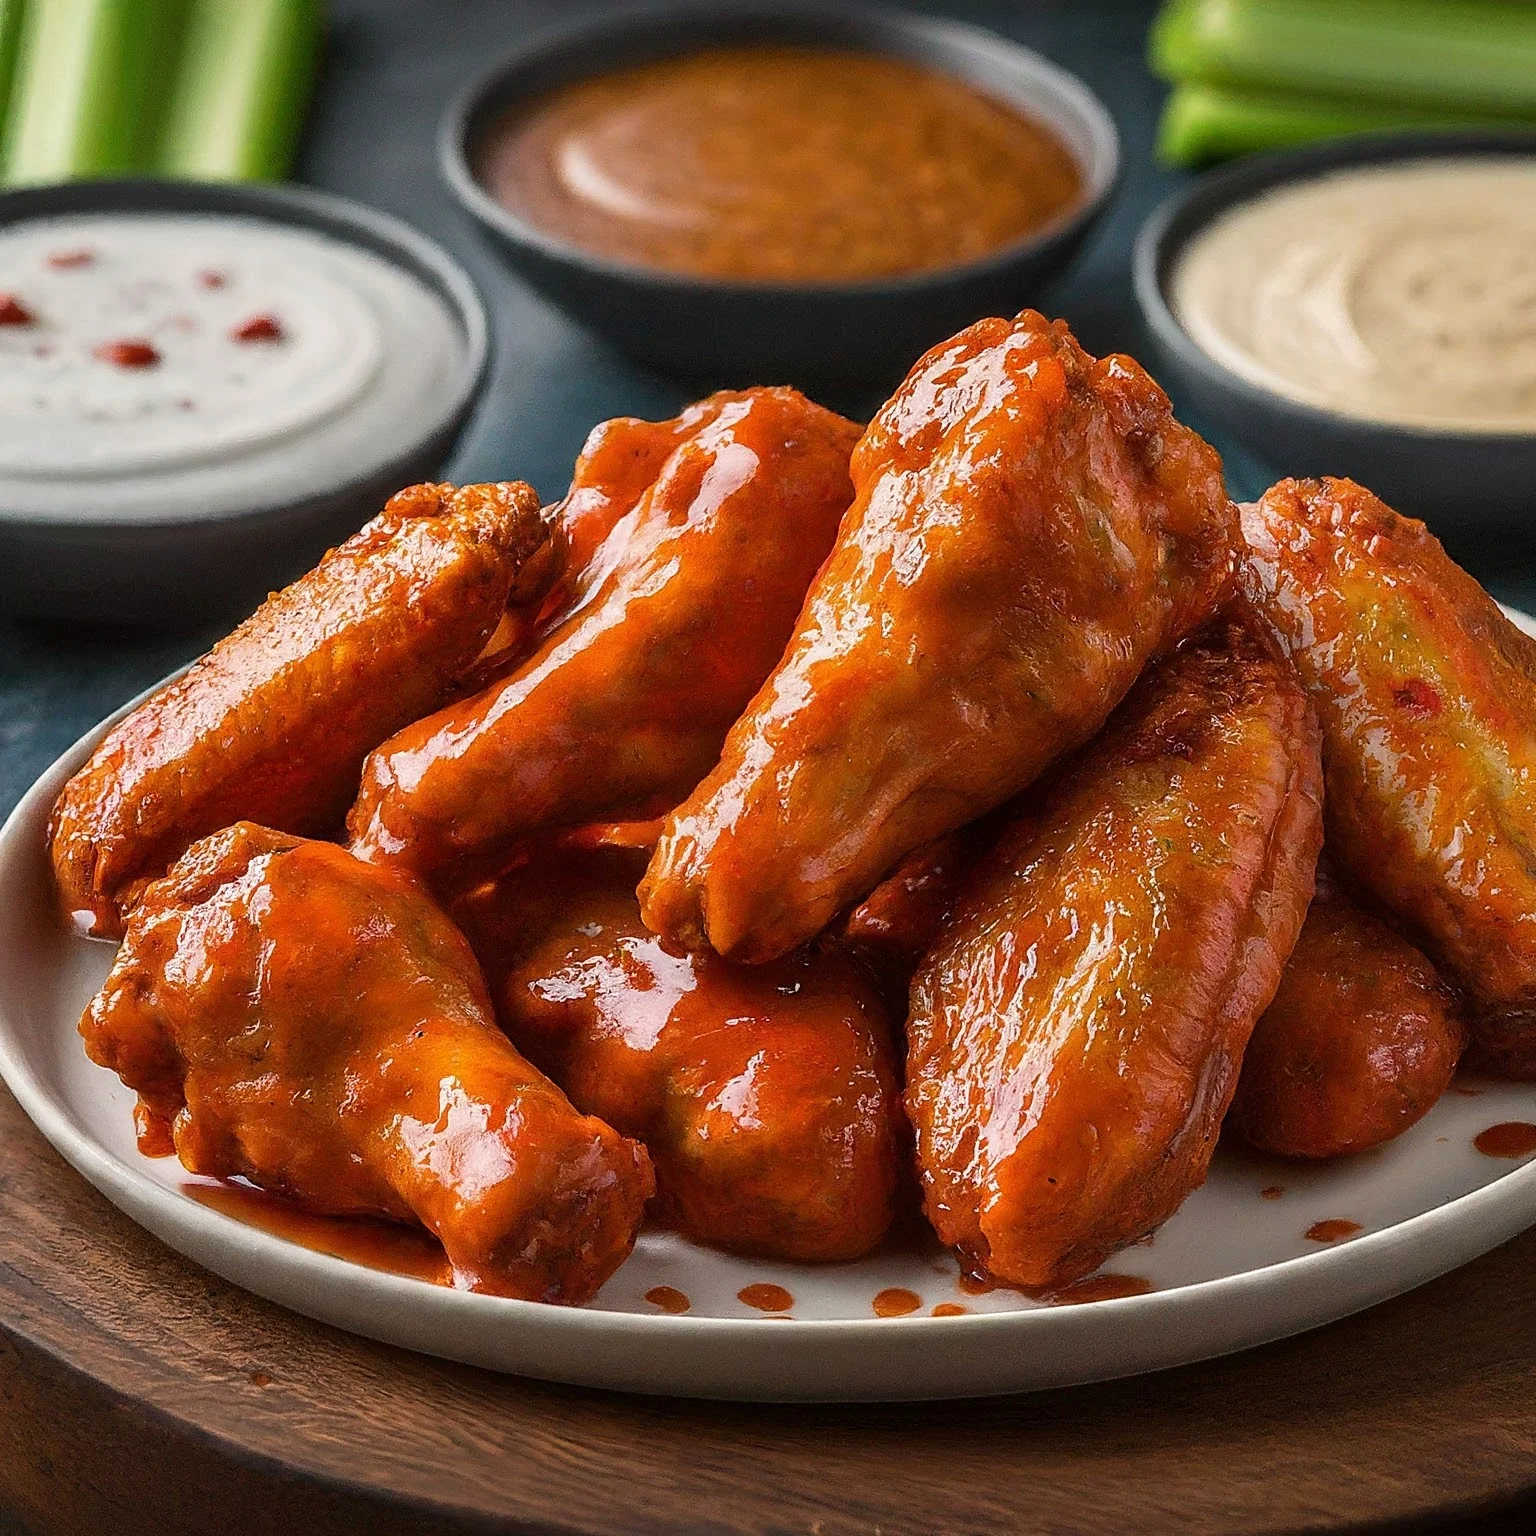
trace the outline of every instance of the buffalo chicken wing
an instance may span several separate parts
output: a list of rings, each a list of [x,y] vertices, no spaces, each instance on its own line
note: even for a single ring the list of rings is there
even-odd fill
[[[1054,1287],[1077,1279],[1166,1219],[1204,1179],[1254,1022],[1270,1001],[1310,900],[1321,833],[1321,775],[1316,721],[1290,670],[1235,634],[1186,649],[1145,678],[1105,734],[1039,793],[962,886],[956,909],[912,984],[907,1093],[929,1219],[977,1270],[1023,1287]]]
[[[1476,581],[1454,563],[1422,523],[1398,515],[1365,489],[1347,480],[1282,481],[1243,513],[1243,590],[1254,615],[1291,659],[1314,702],[1323,729],[1330,850],[1348,876],[1405,925],[1471,998],[1474,1051],[1482,1066],[1517,1077],[1536,1077],[1536,643],[1513,625]]]
[[[890,1223],[898,1174],[899,1081],[890,1022],[878,995],[853,962],[841,953],[802,953],[761,968],[736,967],[712,955],[672,951],[642,926],[634,890],[646,853],[608,848],[582,853],[566,847],[555,860],[539,860],[466,895],[452,909],[484,963],[504,1023],[513,1040],[585,1110],[644,1141],[654,1161],[663,1211],[687,1236],[731,1251],[796,1261],[852,1260],[878,1243]]]
[[[849,903],[861,899],[911,849],[969,821],[1030,783],[1053,758],[1091,737],[1149,660],[1209,617],[1229,582],[1236,523],[1215,452],[1172,418],[1164,392],[1127,357],[1090,358],[1064,327],[1027,310],[1014,321],[985,319],[925,356],[868,429],[852,457],[856,497],[831,556],[814,583],[785,658],[727,738],[720,764],[671,817],[641,892],[646,923],[669,939],[750,962],[772,959],[812,937]]]
[[[65,909],[98,935],[120,935],[123,904],[144,880],[157,876],[194,840],[243,818],[306,835],[337,828],[356,790],[364,756],[400,726],[437,707],[484,647],[510,601],[532,602],[554,574],[548,535],[533,489],[512,483],[468,486],[420,485],[395,495],[380,515],[285,590],[272,596],[251,618],[111,730],[57,800],[51,839],[54,870]]]
[[[1314,900],[1273,1002],[1257,1024],[1247,1051],[1229,1119],[1240,1135],[1259,1150],[1295,1157],[1328,1158],[1363,1151],[1391,1139],[1418,1121],[1438,1100],[1449,1084],[1467,1039],[1456,998],[1424,955],[1377,919],[1336,894]]]
[[[217,1177],[239,1176],[317,1212],[417,1221],[440,1239],[460,1286],[525,1298],[577,1302],[589,1298],[630,1252],[654,1178],[644,1149],[575,1109],[502,1035],[468,943],[409,877],[363,864],[339,847],[240,823],[189,848],[167,877],[150,885],[132,915],[117,962],[80,1024],[89,1055],[140,1093],[146,1133],[171,1123],[176,1151],[188,1170]]]
[[[727,729],[776,661],[851,496],[847,462],[858,428],[788,389],[758,389],[706,402],[634,506],[620,518],[584,565],[574,606],[506,678],[402,731],[372,754],[348,825],[360,856],[426,873],[471,856],[494,862],[519,840],[548,827],[652,812],[674,805],[714,763]],[[643,467],[654,457],[657,430],[643,422],[633,429]],[[617,429],[603,438],[604,461],[618,454]]]

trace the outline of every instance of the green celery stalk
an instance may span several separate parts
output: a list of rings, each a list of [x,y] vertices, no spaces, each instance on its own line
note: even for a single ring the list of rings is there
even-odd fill
[[[0,156],[3,152],[8,107],[20,32],[23,0],[0,0]]]
[[[323,38],[324,20],[321,0],[194,0],[186,44],[169,106],[157,164],[165,175],[208,180],[276,180],[287,174],[295,152]]]
[[[1167,0],[1148,37],[1153,70],[1169,80],[1276,92],[1411,104],[1464,112],[1536,116],[1536,7],[1513,0],[1219,0]]]
[[[25,8],[18,46],[1,181],[11,186],[148,171],[185,17],[185,0],[37,0]]]
[[[1510,119],[1417,107],[1355,102],[1329,98],[1254,92],[1200,84],[1181,84],[1170,94],[1160,120],[1156,146],[1158,158],[1169,165],[1194,165],[1260,150],[1280,148],[1357,132],[1507,126]]]

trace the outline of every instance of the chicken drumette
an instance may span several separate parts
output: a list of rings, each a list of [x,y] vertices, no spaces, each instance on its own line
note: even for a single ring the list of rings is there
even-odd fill
[[[170,1124],[181,1162],[199,1174],[242,1177],[318,1212],[420,1222],[442,1242],[458,1285],[519,1297],[577,1302],[589,1297],[630,1252],[654,1178],[644,1149],[572,1107],[562,1092],[523,1058],[497,1027],[483,981],[467,942],[410,877],[364,864],[340,848],[241,823],[194,845],[136,906],[112,972],[80,1023],[88,1054],[139,1092],[147,1134]]]
[[[715,760],[726,731],[781,654],[811,578],[828,551],[850,496],[848,457],[859,428],[782,387],[713,397],[665,431],[646,423],[611,426],[601,437],[578,491],[593,493],[587,515],[567,520],[580,556],[671,437],[679,439],[650,483],[581,565],[572,606],[506,678],[402,731],[371,755],[348,826],[359,855],[426,873],[474,854],[491,861],[522,838],[547,827],[666,809],[687,793]],[[613,464],[614,487],[599,498],[593,474]],[[633,461],[621,450],[628,437],[636,439]]]
[[[669,939],[751,962],[779,956],[811,937],[919,844],[965,823],[1027,785],[1054,757],[1092,736],[1150,659],[1211,616],[1230,579],[1236,513],[1226,496],[1216,452],[1173,419],[1163,391],[1128,357],[1090,358],[1064,327],[1027,310],[1015,320],[985,319],[926,355],[875,419],[852,457],[856,498],[782,662],[727,738],[721,762],[671,818],[641,891],[646,923]]]
[[[697,1240],[737,1252],[803,1262],[851,1260],[877,1244],[890,1222],[898,1172],[899,1079],[891,1024],[879,996],[855,963],[843,954],[804,952],[764,967],[736,967],[714,955],[673,953],[641,924],[634,889],[647,853],[619,848],[574,849],[566,846],[461,897],[452,910],[484,964],[504,1024],[514,1042],[585,1110],[645,1142],[656,1166],[659,1201],[680,1230]]]
[[[1274,998],[1250,1040],[1229,1121],[1251,1146],[1292,1157],[1329,1158],[1363,1151],[1401,1134],[1432,1108],[1448,1086],[1466,1043],[1466,1029],[1456,997],[1426,957],[1388,926],[1335,891],[1324,894],[1321,884]]]

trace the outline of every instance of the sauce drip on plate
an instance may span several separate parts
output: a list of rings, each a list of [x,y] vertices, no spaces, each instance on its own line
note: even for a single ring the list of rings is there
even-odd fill
[[[1536,1152],[1536,1124],[1514,1121],[1494,1124],[1474,1137],[1474,1147],[1486,1156],[1515,1159]]]
[[[491,193],[511,211],[573,244],[622,261],[715,279],[776,282],[851,282],[928,271],[977,260],[1052,223],[1081,199],[1084,178],[1075,158],[1053,132],[1011,104],[984,95],[963,81],[894,57],[825,48],[748,46],[712,48],[606,73],[558,89],[494,124],[481,147],[479,173]]]
[[[204,1206],[306,1248],[373,1269],[398,1274],[444,1286],[452,1284],[448,1263],[440,1246],[423,1230],[369,1218],[323,1216],[302,1210],[288,1202],[251,1187],[233,1183],[186,1182],[181,1191]]]
[[[1362,1230],[1361,1224],[1348,1219],[1336,1218],[1319,1220],[1309,1228],[1304,1235],[1309,1240],[1321,1243],[1330,1243],[1351,1237]]]
[[[1061,1288],[1042,1294],[1040,1298],[1052,1305],[1073,1305],[1149,1294],[1154,1288],[1149,1280],[1140,1276],[1110,1272],[1092,1275]]]
[[[890,1287],[877,1292],[872,1304],[874,1313],[881,1318],[904,1316],[917,1310],[921,1305],[921,1297],[916,1293],[903,1287]]]
[[[1146,1294],[1156,1288],[1145,1277],[1115,1272],[1104,1272],[1093,1274],[1063,1286],[1035,1288],[1008,1285],[982,1273],[962,1271],[956,1280],[957,1288],[964,1294],[979,1295],[1002,1289],[1015,1291],[1033,1300],[1049,1305],[1072,1305]]]
[[[661,1311],[673,1315],[683,1315],[691,1309],[691,1300],[683,1291],[667,1285],[656,1285],[645,1292],[644,1299]]]
[[[738,1290],[738,1300],[745,1305],[766,1313],[779,1313],[788,1311],[794,1304],[793,1295],[784,1287],[771,1283],[755,1283]]]

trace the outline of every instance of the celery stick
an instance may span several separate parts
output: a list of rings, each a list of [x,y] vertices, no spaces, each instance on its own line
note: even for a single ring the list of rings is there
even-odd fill
[[[1193,165],[1259,150],[1286,147],[1324,138],[1365,131],[1509,126],[1509,119],[1480,116],[1472,112],[1442,112],[1430,108],[1393,106],[1275,93],[1259,93],[1198,84],[1180,84],[1169,96],[1159,125],[1156,148],[1159,159],[1169,164]]]
[[[1152,68],[1169,80],[1318,96],[1405,103],[1466,112],[1536,116],[1536,6],[1497,0],[1168,0],[1153,26],[1148,45]]]
[[[320,0],[194,0],[188,36],[169,108],[157,165],[166,175],[212,180],[280,179],[290,170],[322,40],[324,21]]]
[[[0,0],[0,156],[3,156],[7,112],[21,23],[22,0]]]
[[[148,169],[185,15],[185,0],[36,0],[26,8],[19,42],[2,180],[12,185],[126,174]]]

